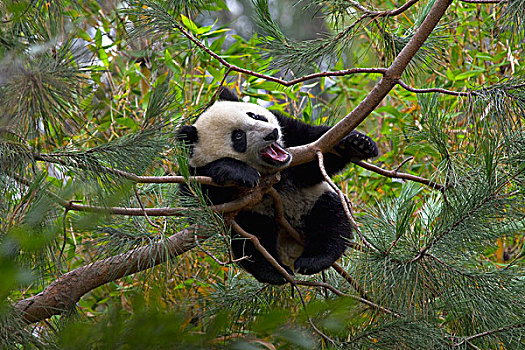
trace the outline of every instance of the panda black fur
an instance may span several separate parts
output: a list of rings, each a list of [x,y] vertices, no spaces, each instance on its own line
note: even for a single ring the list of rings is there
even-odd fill
[[[316,140],[328,130],[328,126],[313,126],[272,112],[256,104],[240,102],[230,90],[223,90],[218,101],[202,113],[193,125],[181,127],[177,138],[191,146],[190,171],[193,175],[209,176],[218,184],[232,183],[245,187],[255,187],[261,175],[272,173],[286,167],[291,161],[291,155],[283,148],[307,144]],[[327,268],[343,254],[348,243],[352,238],[352,229],[337,195],[324,180],[316,161],[281,170],[281,180],[273,186],[280,194],[287,220],[305,239],[304,249],[287,236],[274,219],[273,200],[268,197],[251,209],[242,211],[236,217],[237,223],[246,231],[256,236],[269,253],[290,273],[315,274]],[[335,152],[324,153],[324,162],[327,173],[332,175],[342,170],[349,162],[376,156],[378,152],[376,144],[366,136],[353,130],[334,147]],[[232,250],[235,258],[248,257],[240,261],[240,265],[260,281],[273,284],[284,284],[286,280],[255,248],[250,241],[234,236],[232,240]],[[239,197],[239,190],[234,187],[219,187],[202,185],[203,190],[212,204],[226,203]]]

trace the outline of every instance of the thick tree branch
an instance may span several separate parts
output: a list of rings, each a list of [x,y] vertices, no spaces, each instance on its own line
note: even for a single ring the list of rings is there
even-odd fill
[[[293,156],[293,160],[291,166],[308,162],[315,158],[316,151],[326,152],[332,148],[346,135],[355,128],[374,110],[397,83],[408,64],[434,29],[452,2],[451,0],[437,0],[432,7],[429,13],[408,43],[401,51],[384,74],[382,78],[368,95],[359,105],[319,139],[311,144],[295,147],[289,149]]]
[[[195,245],[194,234],[198,227],[190,227],[156,243],[135,249],[125,253],[105,259],[97,261],[93,263],[76,269],[63,275],[53,282],[40,293],[32,297],[17,302],[14,306],[15,310],[19,311],[28,323],[32,323],[40,321],[73,308],[82,296],[88,292],[104,284],[128,275],[151,268],[192,249]]]

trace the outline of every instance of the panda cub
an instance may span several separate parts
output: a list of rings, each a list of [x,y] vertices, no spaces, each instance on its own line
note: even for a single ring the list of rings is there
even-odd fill
[[[246,231],[256,236],[265,248],[289,273],[314,274],[326,269],[342,255],[352,237],[352,229],[337,195],[325,181],[319,168],[317,160],[289,168],[291,156],[284,148],[311,143],[321,137],[330,128],[326,126],[312,126],[270,111],[256,104],[241,102],[233,92],[223,89],[217,101],[199,116],[193,125],[183,126],[178,133],[178,139],[191,147],[190,172],[194,175],[209,176],[218,184],[232,183],[242,187],[256,187],[261,176],[282,170],[280,181],[273,186],[280,193],[287,221],[304,237],[304,247],[295,242],[274,220],[273,200],[268,196],[252,208],[241,211],[236,217],[237,223]],[[330,176],[342,170],[349,162],[377,156],[378,150],[374,140],[353,130],[334,147],[334,152],[324,153],[324,163],[327,172]],[[283,284],[287,281],[256,249],[251,242],[232,233],[232,252],[236,259],[246,257],[238,263],[262,283]],[[240,192],[237,187],[221,187],[202,185],[203,191],[213,205],[225,203],[239,198]]]

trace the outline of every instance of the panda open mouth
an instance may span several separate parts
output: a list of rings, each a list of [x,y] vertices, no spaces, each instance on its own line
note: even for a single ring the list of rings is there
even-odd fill
[[[291,157],[290,153],[289,153],[276,143],[275,142],[260,150],[259,153],[264,161],[274,166],[280,166],[285,165],[289,161]]]

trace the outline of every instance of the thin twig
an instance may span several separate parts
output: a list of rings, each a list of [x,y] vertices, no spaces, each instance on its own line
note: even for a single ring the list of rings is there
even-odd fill
[[[232,70],[231,68],[227,68],[227,69],[219,85],[214,94],[210,100],[210,101],[214,102],[222,89],[222,87],[227,78],[229,74]]]
[[[483,332],[463,338],[459,343],[454,344],[454,348],[460,346],[466,342],[469,342],[475,339],[491,335],[498,333],[503,332],[514,329],[523,328],[525,327],[525,323],[520,323],[518,324],[505,326],[500,328]]]
[[[199,242],[198,237],[196,233],[196,229],[195,232],[194,237],[196,246],[203,252],[211,258],[218,264],[221,266],[227,266],[233,263],[236,263],[247,258],[247,256],[242,256],[241,258],[235,259],[231,259],[227,262],[223,262],[221,261],[214,255],[203,247]]]
[[[354,1],[349,1],[354,7],[362,12],[368,16],[366,17],[373,17],[375,18],[380,17],[395,16],[400,14],[404,12],[419,1],[420,0],[410,0],[400,7],[396,9],[392,10],[378,11],[372,11],[364,7],[358,3]]]
[[[415,157],[411,156],[409,157],[404,160],[398,165],[394,171],[394,173],[397,173],[403,166],[404,165],[408,162],[414,159],[414,158]]]
[[[274,82],[284,86],[291,86],[302,82],[321,77],[345,76],[350,74],[363,73],[384,74],[386,70],[385,68],[354,68],[337,71],[329,71],[310,74],[302,77],[287,81],[282,79],[260,73],[239,67],[226,61],[226,60],[211,50],[183,27],[179,25],[174,26],[185,36],[193,42],[199,47],[226,67],[233,71],[257,77],[265,80]]]
[[[51,192],[46,189],[46,193],[56,199],[57,203],[68,210],[87,212],[101,213],[118,215],[139,216],[182,216],[186,215],[192,211],[199,210],[196,208],[169,207],[161,208],[136,208],[114,207],[95,206],[89,205],[79,204],[74,201],[68,201]],[[247,206],[257,204],[262,198],[264,193],[268,190],[267,185],[256,188],[245,196],[231,202],[210,206],[206,209],[220,213],[228,213],[237,211]],[[12,178],[18,182],[30,187],[30,182],[18,176],[13,175]],[[272,179],[267,180],[272,182]]]
[[[144,207],[140,198],[137,190],[135,186],[134,187],[134,192],[137,200],[144,214],[145,219],[150,223],[150,225],[156,228],[160,231],[161,230],[160,226],[152,222],[149,217]]]
[[[408,91],[416,93],[439,93],[456,96],[468,96],[472,93],[470,92],[458,92],[441,88],[433,88],[419,89],[411,87],[405,83],[400,79],[397,79],[396,83]]]
[[[425,247],[421,249],[415,257],[408,262],[413,263],[423,258],[430,249],[442,239],[447,236],[451,233],[460,225],[466,220],[471,217],[472,213],[479,209],[484,205],[491,199],[492,199],[495,194],[493,193],[489,195],[480,203],[466,213],[460,218],[449,228],[445,230],[431,240]]]
[[[461,2],[479,4],[494,4],[503,3],[507,2],[507,0],[460,0]]]
[[[304,281],[295,281],[297,285],[313,286],[325,288],[331,291],[338,296],[342,296],[352,298],[375,309],[379,310],[386,313],[398,318],[402,316],[402,315],[387,308],[372,302],[369,300],[359,296],[344,293],[331,285],[327,283],[322,282]]]
[[[115,175],[137,183],[186,183],[189,181],[194,181],[201,184],[207,185],[224,187],[213,182],[212,178],[205,176],[190,176],[187,181],[183,176],[141,176],[117,169],[102,166],[102,167],[96,169],[107,173]],[[33,156],[35,160],[51,163],[59,164],[65,166],[72,166],[65,161],[54,157],[58,156],[69,156],[66,154],[55,154],[51,155],[45,154],[38,154]],[[86,168],[79,165],[77,165],[81,168]]]
[[[374,165],[361,160],[362,161],[355,161],[354,163],[366,169],[377,173],[384,176],[391,178],[397,178],[409,180],[416,182],[421,183],[431,188],[442,192],[446,189],[445,185],[440,184],[436,182],[414,175],[406,173],[401,173],[395,170],[386,170]]]
[[[334,262],[331,266],[334,270],[348,282],[356,291],[361,297],[365,299],[369,299],[366,294],[366,293],[363,289],[353,277],[341,266]]]
[[[276,191],[273,187],[269,189],[268,193],[272,198],[274,202],[274,214],[276,222],[283,227],[288,234],[299,244],[304,246],[304,240],[301,235],[286,219],[284,213],[284,208],[279,194],[277,190]]]
[[[61,273],[62,269],[61,262],[65,248],[66,244],[67,234],[66,224],[67,218],[68,209],[67,208],[64,210],[62,227],[63,229],[63,242],[58,259],[57,266],[58,264],[58,272]]]

